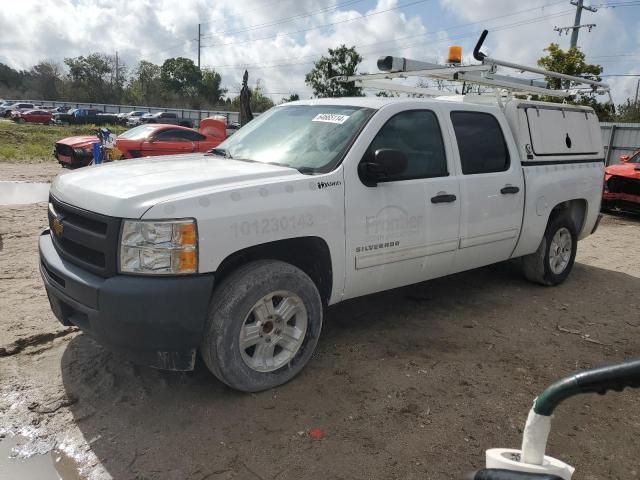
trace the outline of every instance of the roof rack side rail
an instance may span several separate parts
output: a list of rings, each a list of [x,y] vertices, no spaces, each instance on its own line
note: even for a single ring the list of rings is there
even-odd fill
[[[481,61],[485,64],[501,66],[517,70],[530,72],[561,79],[600,87],[604,89],[608,89],[609,85],[603,82],[576,76],[568,75],[535,67],[527,66],[490,57],[479,50],[481,48],[488,34],[488,30],[483,30],[483,31],[474,49],[473,54],[476,60]]]

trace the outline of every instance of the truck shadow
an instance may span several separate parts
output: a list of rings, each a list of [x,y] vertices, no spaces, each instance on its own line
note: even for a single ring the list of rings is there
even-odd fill
[[[425,478],[426,472],[450,472],[442,478],[454,478],[482,464],[482,447],[518,444],[518,435],[505,412],[525,413],[536,391],[561,374],[579,368],[632,356],[640,351],[638,310],[628,300],[640,290],[640,278],[577,263],[569,282],[552,290],[525,282],[514,263],[505,263],[358,299],[329,308],[318,350],[305,370],[292,382],[275,390],[256,394],[240,394],[219,383],[199,361],[194,373],[163,372],[131,364],[106,351],[84,334],[73,339],[65,350],[61,365],[66,393],[78,401],[70,406],[76,424],[104,467],[114,479],[142,478],[212,479],[387,478]],[[628,446],[615,453],[633,459],[639,443],[630,436]],[[312,427],[324,428],[328,436],[320,442],[305,434]],[[567,455],[588,456],[590,448],[566,445]],[[603,441],[622,435],[618,430],[603,432]],[[449,447],[453,450],[454,457],[437,453]]]

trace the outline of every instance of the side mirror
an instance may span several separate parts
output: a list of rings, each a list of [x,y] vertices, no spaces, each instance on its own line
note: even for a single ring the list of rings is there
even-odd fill
[[[380,149],[375,151],[373,157],[373,161],[362,161],[358,167],[358,172],[361,179],[365,185],[371,187],[376,186],[378,182],[383,181],[406,170],[408,161],[404,153],[398,150],[390,149]]]
[[[628,162],[630,159],[631,158],[630,155],[621,155],[619,158],[622,163]]]

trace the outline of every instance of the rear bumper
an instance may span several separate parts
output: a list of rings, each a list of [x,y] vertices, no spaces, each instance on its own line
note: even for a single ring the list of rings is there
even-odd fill
[[[209,302],[214,282],[213,275],[198,275],[186,277],[171,277],[155,278],[121,275],[105,278],[90,273],[62,259],[55,249],[47,230],[39,238],[40,270],[53,312],[63,325],[75,325],[105,347],[135,362],[158,368],[173,370],[191,370],[194,365],[196,351],[200,344],[207,318]]]

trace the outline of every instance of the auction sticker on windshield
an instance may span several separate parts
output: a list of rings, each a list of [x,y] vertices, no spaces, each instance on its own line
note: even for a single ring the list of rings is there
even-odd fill
[[[326,122],[339,124],[343,124],[349,117],[348,115],[337,114],[325,113],[320,113],[313,118],[312,121],[317,122]]]

